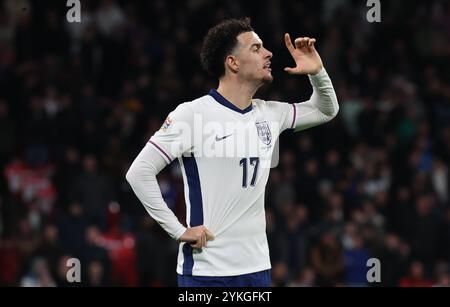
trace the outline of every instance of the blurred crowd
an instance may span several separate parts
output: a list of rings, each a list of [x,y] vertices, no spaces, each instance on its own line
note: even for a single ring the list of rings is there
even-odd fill
[[[341,108],[338,117],[329,123],[300,133],[286,132],[281,137],[279,166],[271,171],[266,193],[267,231],[271,253],[273,286],[450,286],[450,205],[449,201],[450,121],[450,4],[445,1],[381,1],[381,23],[369,23],[366,19],[366,0],[277,1],[273,0],[248,1],[164,0],[146,1],[81,0],[81,23],[67,23],[65,1],[3,0],[0,14],[0,285],[31,286],[176,286],[175,264],[178,246],[148,215],[125,180],[125,174],[132,161],[171,110],[180,103],[200,97],[217,85],[200,67],[199,54],[202,38],[210,27],[225,18],[251,16],[254,29],[274,55],[272,62],[274,82],[259,91],[257,96],[266,99],[295,102],[307,100],[313,91],[306,76],[289,76],[282,70],[293,63],[284,45],[283,35],[316,37],[318,49],[335,87]],[[182,178],[176,161],[158,176],[164,200],[183,222],[185,217]],[[66,278],[69,258],[80,258],[82,273],[81,284],[69,283]],[[366,278],[368,258],[379,258],[381,266],[381,283],[369,284]]]

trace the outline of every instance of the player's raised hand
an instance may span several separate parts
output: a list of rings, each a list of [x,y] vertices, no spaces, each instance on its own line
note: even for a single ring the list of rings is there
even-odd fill
[[[296,67],[287,67],[283,69],[290,74],[309,74],[313,75],[318,73],[322,69],[323,65],[322,61],[319,55],[314,46],[316,41],[314,38],[304,37],[300,37],[295,39],[295,46],[292,44],[290,36],[287,32],[285,35],[285,42],[286,46],[294,60],[296,64]]]
[[[187,229],[184,233],[179,239],[179,241],[183,242],[187,242],[194,248],[200,249],[206,246],[206,242],[214,239],[214,238],[213,234],[204,226],[202,225],[194,227],[188,228]]]

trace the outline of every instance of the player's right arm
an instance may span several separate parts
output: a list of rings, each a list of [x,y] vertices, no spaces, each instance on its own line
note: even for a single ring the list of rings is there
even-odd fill
[[[153,135],[149,141],[134,160],[127,173],[126,178],[135,193],[151,217],[155,219],[170,236],[175,239],[184,242],[188,242],[195,248],[200,248],[206,245],[206,241],[212,239],[212,234],[202,225],[196,227],[188,228],[184,227],[172,211],[163,200],[159,186],[157,182],[156,175],[175,158],[179,157],[192,148],[193,111],[183,103],[170,113],[160,130]]]
[[[136,195],[143,205],[146,210],[152,218],[156,220],[169,235],[174,239],[178,239],[182,236],[186,229],[179,221],[171,209],[167,205],[163,199],[159,186],[157,182],[156,175],[168,164],[155,149],[149,144],[148,142],[132,163],[126,175],[126,178]]]

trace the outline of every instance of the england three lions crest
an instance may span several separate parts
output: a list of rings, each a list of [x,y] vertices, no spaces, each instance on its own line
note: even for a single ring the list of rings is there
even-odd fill
[[[270,144],[272,139],[271,132],[269,126],[266,121],[261,121],[263,122],[257,122],[256,125],[258,136],[263,143],[267,145],[269,145]]]

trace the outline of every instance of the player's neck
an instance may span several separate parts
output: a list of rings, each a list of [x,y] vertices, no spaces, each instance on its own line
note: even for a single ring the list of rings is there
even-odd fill
[[[252,99],[256,92],[258,88],[254,86],[247,83],[232,82],[228,81],[228,82],[222,80],[219,82],[219,86],[217,90],[220,94],[239,109],[243,110],[250,106]]]

